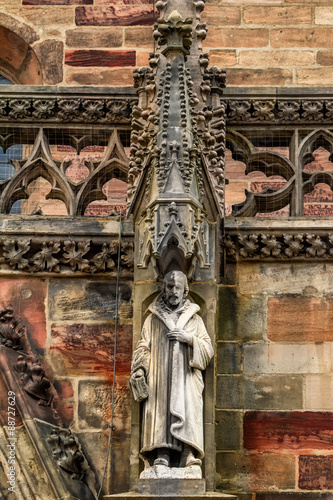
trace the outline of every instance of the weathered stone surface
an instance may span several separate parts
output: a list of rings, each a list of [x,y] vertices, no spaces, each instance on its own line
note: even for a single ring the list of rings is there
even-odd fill
[[[295,489],[295,463],[296,457],[279,454],[262,453],[258,454],[244,454],[228,452],[224,453],[218,452],[216,458],[217,473],[219,476],[217,483],[218,488],[234,491],[240,490],[249,491],[280,489]]]
[[[27,492],[27,477],[29,477],[29,484],[37,498],[47,498],[51,500],[56,498],[48,476],[43,466],[36,450],[27,431],[24,427],[18,427],[14,436],[17,438],[16,445],[16,463],[17,467],[16,486],[16,490]],[[9,494],[9,498],[14,495]],[[7,488],[7,483],[5,483]]]
[[[113,363],[115,332],[114,325],[106,324],[86,324],[78,323],[66,325],[62,324],[53,324],[51,327],[51,337],[50,350],[52,357],[52,363],[58,366],[60,374],[62,366],[66,373],[72,375],[74,374],[81,375],[85,373],[99,374],[108,374]],[[132,344],[132,327],[129,325],[119,325],[117,333],[117,373],[130,371]],[[62,359],[59,359],[61,354]]]
[[[153,44],[152,31],[150,26],[149,28],[143,27],[127,27],[124,32],[125,36],[125,47],[135,47],[143,49],[144,48],[153,49]]]
[[[268,302],[267,335],[270,340],[278,342],[318,342],[333,341],[333,336],[332,326],[333,318],[333,298],[304,297],[292,296],[286,296],[288,297],[270,298]]]
[[[316,6],[314,10],[315,10],[315,23],[319,25],[328,25],[328,26],[332,25],[333,21],[333,7],[331,6]]]
[[[48,84],[53,85],[60,83],[63,79],[63,43],[59,41],[51,40],[47,40],[43,42],[34,46],[34,49],[39,60],[41,64],[43,73],[44,80],[44,84]]]
[[[146,25],[150,26],[153,22],[153,8],[146,5],[130,6],[124,5],[122,6],[102,6],[104,7],[96,6],[91,7],[89,6],[77,7],[75,11],[75,21],[78,26],[111,26],[109,25],[117,26]]]
[[[259,296],[241,295],[237,295],[236,288],[228,286],[229,287],[220,287],[219,291],[218,312],[218,338],[221,340],[261,340],[266,329],[266,311],[265,298]]]
[[[246,412],[244,419],[244,444],[245,448],[255,450],[318,450],[333,450],[333,413],[305,412]]]
[[[276,493],[256,493],[256,500],[333,500],[333,493],[323,493],[317,492],[313,493],[305,492],[280,492]]]
[[[229,49],[224,50],[212,49],[209,53],[209,57],[210,63],[214,65],[215,64],[219,66],[233,66],[237,63],[237,59],[236,50],[227,50]]]
[[[12,14],[25,20],[30,24],[34,26],[38,26],[38,28],[43,34],[45,36],[54,29],[54,25],[56,25],[58,30],[60,25],[64,25],[67,27],[73,24],[74,20],[74,10],[65,6],[47,6],[47,15],[45,15],[45,6],[34,6],[33,8],[25,7],[18,8],[9,6],[6,10],[7,14]]]
[[[297,83],[301,85],[312,85],[316,86],[319,80],[322,85],[330,85],[331,83],[330,75],[331,71],[331,67],[322,67],[320,68],[310,68],[306,70],[297,70]],[[324,212],[326,216],[330,216],[331,211],[331,207],[327,206],[324,206],[325,212]],[[313,210],[311,215],[315,215],[317,213]]]
[[[218,342],[217,347],[217,374],[224,374],[228,373],[232,374],[236,374],[241,372],[241,358],[242,354],[240,345],[236,343],[230,343]]]
[[[333,407],[333,377],[330,375],[308,375],[305,379],[305,408],[309,410],[331,410]]]
[[[239,57],[239,65],[247,67],[272,67],[295,66],[303,66],[315,64],[315,52],[303,50],[240,50]]]
[[[300,489],[309,490],[333,490],[333,477],[332,473],[333,465],[333,456],[317,455],[319,456],[304,455],[299,456],[299,483],[298,485]]]
[[[15,314],[21,318],[22,322],[27,327],[27,337],[34,352],[43,353],[46,346],[46,319],[45,312],[46,284],[44,280],[21,280],[14,279],[10,280],[1,280],[0,295],[0,309],[11,304],[13,306]]]
[[[233,28],[211,28],[208,32],[207,37],[204,43],[206,47],[215,47],[217,46],[222,48],[227,47],[233,49],[236,47],[261,47],[268,46],[269,42],[269,30],[264,28],[253,29],[247,28],[243,29]]]
[[[66,320],[82,322],[87,320],[96,321],[105,321],[113,320],[116,308],[116,280],[101,281],[74,280],[59,280],[55,279],[50,282],[49,291],[49,309],[51,321],[66,321]],[[132,316],[131,288],[131,284],[124,281],[120,282],[119,305],[120,324],[130,324]]]
[[[237,375],[224,375],[220,376],[217,376],[217,383],[216,404],[217,408],[226,409],[242,409],[244,406],[244,377]]]
[[[235,6],[223,6],[222,10],[220,6],[212,5],[208,4],[203,12],[201,16],[201,20],[206,22],[208,26],[231,26],[240,24],[241,20],[241,15],[240,8]]]
[[[11,30],[15,33],[21,37],[29,44],[33,43],[39,39],[39,35],[37,33],[32,27],[27,25],[12,17],[2,12],[0,14],[0,25],[5,27]]]
[[[243,12],[244,23],[263,24],[271,24],[275,25],[278,24],[282,25],[295,24],[309,24],[312,20],[312,15],[311,6],[285,6],[281,7],[263,6],[252,6],[254,5],[244,7]]]
[[[93,0],[23,0],[21,5],[88,5],[93,3]]]
[[[100,68],[96,69],[90,69],[88,68],[83,70],[70,71],[66,70],[66,80],[68,84],[72,85],[99,85],[103,86],[107,85],[118,86],[133,86],[133,68],[124,68],[120,71],[117,69],[101,70]]]
[[[79,401],[78,408],[78,415],[79,429],[107,429],[110,422],[111,414],[111,394],[112,388],[110,383],[106,383],[102,381],[85,381],[81,380],[79,383],[78,396]],[[118,431],[118,440],[121,440],[122,434],[128,432],[129,427],[130,409],[129,376],[116,376],[116,382],[114,412],[114,423]],[[116,434],[113,439],[117,440]]]
[[[87,66],[110,67],[131,66],[134,66],[136,61],[136,55],[135,51],[119,51],[97,50],[67,50],[65,54],[65,65],[83,67]]]
[[[73,30],[66,31],[66,45],[69,47],[95,48],[104,47],[118,47],[122,46],[123,32],[121,28],[111,27],[113,28],[102,28],[82,29],[78,28]]]
[[[102,492],[103,494],[112,493],[129,490],[129,470],[130,442],[129,433],[120,431],[116,426],[112,433],[112,442],[111,453],[109,458],[111,465],[107,470]],[[102,479],[105,463],[108,445],[109,435],[109,429],[102,432],[90,432],[86,431],[76,433],[78,436],[88,462],[96,476],[96,484],[100,485]]]
[[[254,409],[276,410],[281,409],[302,409],[303,405],[303,381],[301,377],[295,377],[279,375],[269,376],[256,377],[253,379],[245,379],[245,408]]]
[[[333,267],[331,263],[309,263],[305,266],[301,263],[297,263],[292,264],[280,262],[278,264],[274,263],[267,264],[263,263],[244,263],[239,267],[238,274],[238,289],[240,294],[254,294],[258,295],[265,293],[274,295],[283,293],[288,294],[301,294],[306,290],[310,283],[314,293],[319,293],[329,294],[333,293]]]
[[[274,373],[278,374],[291,373],[329,373],[331,370],[331,359],[332,353],[330,344],[268,344],[261,344],[257,343],[244,345],[244,372],[249,374],[254,373],[260,374],[267,373]]]
[[[303,47],[309,48],[313,47],[324,48],[329,48],[333,47],[333,40],[332,38],[333,28],[285,28],[283,27],[279,29],[271,29],[271,43],[272,47],[290,48]]]
[[[215,428],[216,450],[236,450],[240,449],[241,443],[241,432],[242,416],[241,412],[237,411],[225,411],[217,410],[215,416]]]
[[[292,82],[292,73],[289,69],[271,68],[250,69],[246,68],[227,68],[227,80],[229,84],[237,86],[240,85],[274,85],[274,83],[279,86],[290,85]]]

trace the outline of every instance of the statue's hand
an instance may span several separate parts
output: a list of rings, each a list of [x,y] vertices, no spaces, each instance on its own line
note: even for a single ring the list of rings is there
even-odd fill
[[[168,336],[169,340],[174,340],[185,343],[192,346],[193,344],[193,336],[189,334],[183,330],[178,328],[175,328],[175,329],[167,333],[167,338]]]

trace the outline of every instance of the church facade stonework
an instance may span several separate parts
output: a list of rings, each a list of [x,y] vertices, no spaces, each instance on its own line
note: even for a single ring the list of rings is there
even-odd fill
[[[333,375],[332,350],[333,287],[333,174],[332,8],[327,2],[288,0],[220,0],[113,1],[107,5],[95,0],[17,0],[0,6],[0,84],[0,133],[0,491],[7,498],[60,500],[145,499],[332,500]]]

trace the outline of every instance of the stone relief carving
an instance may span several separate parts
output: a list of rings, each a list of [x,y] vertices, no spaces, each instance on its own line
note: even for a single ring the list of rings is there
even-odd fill
[[[289,122],[294,123],[309,122],[320,122],[324,123],[331,122],[333,117],[332,108],[333,110],[333,101],[321,98],[315,99],[304,99],[297,96],[288,99],[284,98],[274,99],[247,99],[237,100],[227,97],[223,98],[227,108],[226,112],[228,124],[237,123],[241,122],[250,124],[264,122],[270,123]]]
[[[15,366],[16,371],[20,374],[21,381],[23,389],[31,396],[37,399],[39,405],[46,406],[51,406],[53,400],[56,394],[56,392],[53,386],[47,377],[39,359],[32,355],[25,356],[20,354],[17,359]]]
[[[60,239],[57,241],[46,241],[26,239],[7,239],[3,238],[0,242],[0,259],[3,258],[3,263],[0,262],[0,270],[8,268],[22,272],[37,273],[59,273],[63,272],[104,273],[116,272],[118,257],[118,240],[111,241],[109,244],[97,242],[93,240],[66,240]],[[134,246],[132,241],[126,239],[121,243],[120,264],[120,270],[121,274],[132,273],[134,265]]]
[[[325,259],[330,260],[333,256],[333,233],[320,231],[320,234],[311,234],[307,233],[289,234],[287,232],[272,234],[274,233],[232,234],[227,234],[224,239],[223,244],[228,260],[244,259],[249,260],[260,260],[265,259],[276,260],[293,259],[297,260],[304,259]]]
[[[203,402],[202,395],[203,387],[202,372],[207,366],[214,352],[209,335],[201,318],[197,314],[200,309],[198,305],[189,301],[186,297],[189,290],[186,276],[180,271],[172,271],[164,276],[162,293],[149,308],[150,314],[144,323],[140,339],[134,352],[130,379],[133,395],[137,401],[143,401],[141,457],[145,460],[146,468],[140,478],[155,477],[158,472],[157,466],[169,467],[172,475],[172,468],[195,468],[193,477],[201,477],[200,464],[204,455],[203,436]]]
[[[111,120],[116,123],[130,123],[131,117],[131,109],[138,99],[129,97],[121,99],[96,99],[90,98],[78,99],[46,97],[42,99],[33,97],[29,98],[2,98],[0,101],[0,115],[3,120],[14,120],[25,121],[33,119],[48,121],[61,121],[93,123]]]
[[[21,350],[25,349],[26,341],[26,327],[22,324],[20,319],[15,316],[13,307],[9,305],[0,310],[0,340],[3,345],[11,348],[15,350]]]
[[[84,480],[86,473],[86,468],[85,459],[77,439],[69,429],[54,429],[47,438],[47,441],[52,450],[54,459],[60,468],[66,473],[71,475],[71,478],[80,481]]]

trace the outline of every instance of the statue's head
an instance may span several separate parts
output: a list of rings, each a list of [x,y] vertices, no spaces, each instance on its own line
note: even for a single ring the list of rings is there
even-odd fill
[[[174,308],[178,307],[188,294],[189,290],[188,282],[186,276],[183,272],[179,271],[171,271],[165,275],[163,279],[163,289],[162,287],[163,294],[163,298],[166,303],[169,307]]]

